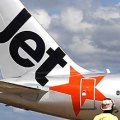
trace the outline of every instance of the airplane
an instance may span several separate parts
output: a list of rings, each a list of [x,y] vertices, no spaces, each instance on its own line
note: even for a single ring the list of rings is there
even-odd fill
[[[87,70],[79,66],[74,62],[71,59],[45,30],[29,12],[19,0],[1,0],[0,3],[0,66],[2,77],[3,78],[0,82],[0,102],[8,106],[12,106],[27,110],[29,110],[42,113],[60,117],[75,120],[92,120],[97,114],[101,113],[100,106],[102,101],[107,98],[111,98],[114,102],[119,112],[120,106],[120,79],[120,74],[113,74],[109,73],[98,73]],[[114,114],[120,119],[120,113],[118,112]]]

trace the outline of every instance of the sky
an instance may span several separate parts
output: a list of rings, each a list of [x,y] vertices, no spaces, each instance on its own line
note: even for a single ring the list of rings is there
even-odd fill
[[[109,68],[111,72],[115,73],[119,73],[120,71],[120,0],[21,0],[23,3],[32,14],[38,21],[48,32],[56,41],[71,58],[78,64],[82,67],[83,67],[89,70],[96,71],[105,71],[105,69]],[[27,111],[20,110],[12,107],[7,107],[2,104],[0,106],[1,119],[8,120],[12,120],[16,119],[21,120],[44,120],[42,119],[49,120],[63,120],[63,119],[38,113]]]

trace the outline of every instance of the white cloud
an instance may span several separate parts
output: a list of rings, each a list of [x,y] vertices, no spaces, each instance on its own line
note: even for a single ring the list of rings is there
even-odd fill
[[[51,23],[51,19],[52,19],[50,15],[49,17],[49,13],[48,15],[47,11],[40,9],[32,11],[33,15],[44,28],[49,29]]]
[[[119,11],[114,8],[110,7],[105,7],[107,8],[103,7],[99,7],[101,8],[98,8],[96,12],[94,13],[94,17],[105,20],[117,19],[120,18],[120,16]]]
[[[72,42],[69,46],[69,50],[70,48],[72,52],[73,50],[76,54],[76,52],[79,54],[83,53],[82,54],[86,53],[90,54],[88,53],[94,53],[92,52],[96,51],[94,47],[91,45],[91,41],[88,39],[81,40],[78,36],[74,36],[72,40]]]
[[[62,11],[61,16],[61,22],[64,27],[68,30],[72,31],[73,32],[79,32],[77,31],[88,29],[92,27],[92,25],[86,22],[84,22],[83,13],[81,10],[71,7],[67,8],[66,10]]]

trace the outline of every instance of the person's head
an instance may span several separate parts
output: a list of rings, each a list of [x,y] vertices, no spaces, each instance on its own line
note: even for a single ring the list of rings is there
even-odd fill
[[[114,106],[115,106],[113,101],[109,98],[106,98],[106,99],[102,101],[101,110],[105,113],[112,113],[114,110]]]

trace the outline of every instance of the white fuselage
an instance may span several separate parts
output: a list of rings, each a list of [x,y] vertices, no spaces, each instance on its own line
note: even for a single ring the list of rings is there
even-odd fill
[[[64,117],[62,118],[74,119],[85,120],[89,118],[91,120],[98,114],[102,112],[100,109],[100,107],[102,100],[96,100],[97,93],[95,93],[95,100],[86,99],[84,103],[81,107],[77,116],[76,117],[75,112],[73,108],[73,104],[71,95],[66,94],[61,92],[57,92],[52,90],[49,90],[41,96],[39,93],[35,95],[34,94],[29,96],[27,99],[24,94],[22,95],[16,94],[1,93],[0,96],[0,101],[8,105],[12,105],[17,107],[26,109],[44,113],[51,114],[57,116]],[[116,106],[119,111],[120,107],[120,103],[119,105],[120,99],[120,95],[118,94],[117,96],[117,92],[120,91],[119,84],[120,86],[120,79],[119,81],[120,75],[118,74],[107,74],[103,79],[97,86],[97,88],[106,98],[110,98],[114,101]],[[79,101],[81,102],[83,98],[82,97],[85,97],[85,94],[82,95],[82,91],[80,96],[81,96]],[[89,88],[92,86],[85,86],[89,89],[88,90],[86,93],[86,97],[88,92],[91,92]],[[117,113],[114,114],[119,118],[120,118],[120,113],[119,112]],[[86,75],[87,77],[92,75]],[[76,86],[71,86],[74,87],[78,87]],[[81,86],[80,84],[79,88]],[[47,88],[42,88],[45,89]],[[63,77],[62,75],[61,77]],[[80,89],[82,89],[81,87]],[[75,92],[77,92],[76,90]],[[49,89],[49,86],[48,87]]]

